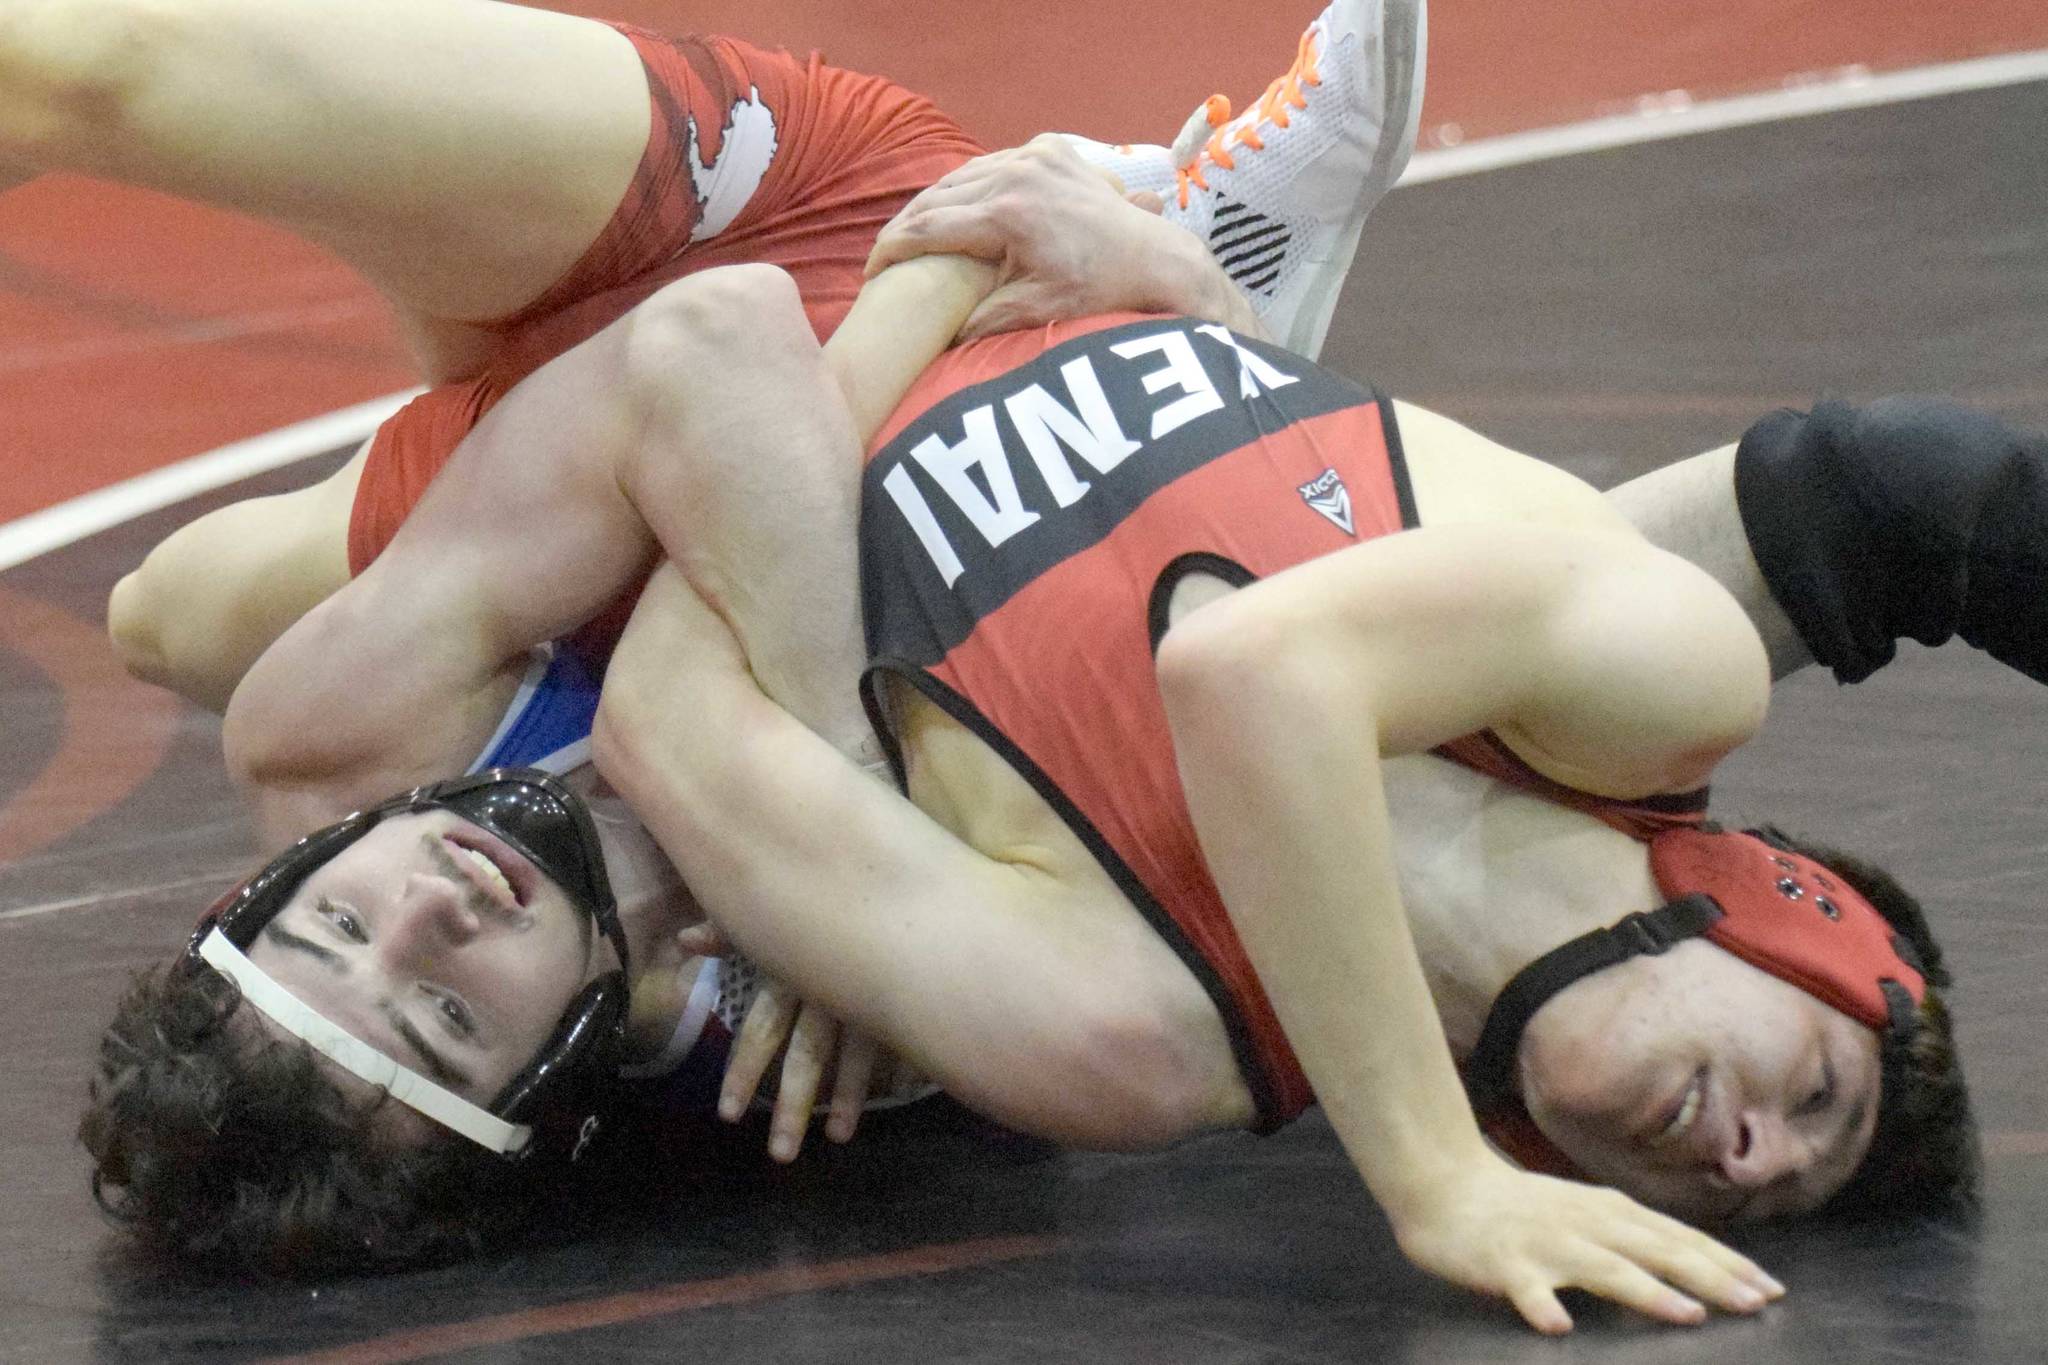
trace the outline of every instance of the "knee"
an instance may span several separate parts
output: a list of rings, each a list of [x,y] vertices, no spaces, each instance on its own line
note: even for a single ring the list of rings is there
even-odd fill
[[[166,57],[193,22],[180,0],[43,0],[23,6],[9,5],[0,16],[0,137],[14,152],[38,163],[65,164],[85,158],[111,130],[126,124],[138,102],[138,92],[164,68]]]
[[[117,581],[108,601],[107,626],[110,643],[119,662],[130,675],[142,681],[164,686],[168,670],[162,626],[144,565]]]
[[[799,338],[814,343],[794,281],[780,268],[763,264],[746,264],[707,271],[684,278],[649,297],[633,312],[631,349],[635,361],[672,376],[677,362],[730,361],[787,347]]]

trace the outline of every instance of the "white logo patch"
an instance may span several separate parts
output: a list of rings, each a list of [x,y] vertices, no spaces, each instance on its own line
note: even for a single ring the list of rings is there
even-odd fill
[[[1298,487],[1298,491],[1308,506],[1320,514],[1348,535],[1356,536],[1352,507],[1347,488],[1334,468],[1328,468],[1315,479]]]
[[[779,147],[774,112],[761,101],[757,86],[750,86],[748,98],[734,103],[728,113],[717,161],[707,167],[700,158],[700,141],[695,118],[689,120],[688,158],[693,186],[700,206],[699,222],[690,239],[694,242],[708,240],[725,230],[743,210],[761,184]]]

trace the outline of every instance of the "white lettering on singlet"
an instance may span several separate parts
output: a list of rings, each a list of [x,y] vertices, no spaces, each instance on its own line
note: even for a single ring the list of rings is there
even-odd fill
[[[899,509],[940,574],[949,589],[963,573],[963,566],[951,544],[905,466],[899,464],[884,477],[883,486]]]
[[[1168,387],[1179,388],[1186,395],[1153,412],[1150,436],[1155,441],[1188,422],[1225,406],[1185,333],[1177,330],[1117,343],[1110,349],[1127,360],[1154,353],[1165,355],[1167,365],[1142,377],[1147,394],[1157,394]]]
[[[1070,410],[1036,382],[1003,403],[1024,445],[1060,508],[1070,506],[1089,490],[1091,483],[1077,478],[1060,448],[1061,441],[1100,474],[1107,474],[1140,447],[1140,442],[1125,436],[1088,357],[1083,356],[1063,364],[1060,372],[1077,410]]]
[[[1095,359],[1083,354],[1059,368],[1072,407],[1034,381],[1001,401],[1004,411],[1057,507],[1068,508],[1089,492],[1093,483],[1078,476],[1067,456],[1069,449],[1099,475],[1106,475],[1148,444],[1126,435],[1096,373]],[[962,440],[951,445],[934,433],[911,448],[910,455],[993,549],[1040,520],[1040,513],[1025,506],[998,427],[994,402],[962,413]],[[1146,394],[1175,390],[1178,396],[1152,412],[1149,439],[1154,442],[1189,422],[1227,406],[1196,353],[1188,331],[1178,328],[1113,344],[1108,351],[1128,361],[1160,354],[1167,364],[1141,376]],[[948,588],[964,573],[963,562],[906,464],[900,462],[881,482]],[[1238,362],[1239,396],[1245,400],[1299,381],[1248,350],[1222,326],[1200,325],[1192,333],[1224,344]],[[969,475],[978,467],[988,493]]]
[[[963,413],[964,439],[951,445],[934,433],[912,449],[911,455],[970,520],[990,547],[998,546],[1039,519],[1039,514],[1023,507],[991,405],[982,405]],[[989,485],[990,496],[985,497],[966,472],[978,465]]]
[[[1224,344],[1235,354],[1240,366],[1240,396],[1247,399],[1257,396],[1262,385],[1267,392],[1298,382],[1299,376],[1284,374],[1262,358],[1244,348],[1235,336],[1221,325],[1205,324],[1194,329],[1199,334],[1210,337]]]

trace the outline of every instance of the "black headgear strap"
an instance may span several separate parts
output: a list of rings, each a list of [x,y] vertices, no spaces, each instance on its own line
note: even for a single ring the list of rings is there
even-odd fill
[[[1516,1062],[1520,1038],[1531,1017],[1553,996],[1581,978],[1634,957],[1661,954],[1678,943],[1700,935],[1722,917],[1722,908],[1705,894],[1679,898],[1655,910],[1630,914],[1611,926],[1596,929],[1571,940],[1528,964],[1509,981],[1492,1006],[1477,1044],[1464,1067],[1464,1075],[1473,1104],[1480,1111],[1511,1101],[1516,1094]]]

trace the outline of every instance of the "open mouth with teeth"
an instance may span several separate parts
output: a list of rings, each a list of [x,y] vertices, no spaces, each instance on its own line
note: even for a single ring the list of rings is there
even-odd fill
[[[464,872],[468,879],[501,907],[509,911],[521,911],[527,907],[531,887],[523,863],[483,832],[457,828],[441,835],[443,848]]]
[[[1708,1080],[1707,1067],[1703,1064],[1694,1070],[1681,1093],[1669,1101],[1645,1129],[1638,1130],[1640,1140],[1652,1147],[1663,1149],[1677,1147],[1695,1130],[1707,1102]]]
[[[1705,1070],[1696,1071],[1679,1104],[1658,1135],[1659,1139],[1667,1141],[1681,1137],[1689,1131],[1696,1120],[1703,1106],[1705,1091]]]
[[[486,880],[498,889],[505,898],[517,904],[518,899],[509,880],[498,866],[479,850],[457,845],[456,852],[476,867]]]

